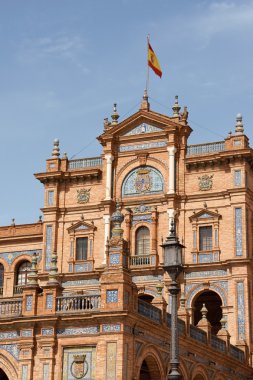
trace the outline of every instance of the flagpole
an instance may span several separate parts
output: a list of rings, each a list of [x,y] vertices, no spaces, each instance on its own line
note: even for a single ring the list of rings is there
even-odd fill
[[[149,66],[148,62],[149,58],[148,56],[149,50],[149,39],[150,37],[148,33],[147,40],[147,71],[146,86],[146,94],[148,95],[149,78]]]

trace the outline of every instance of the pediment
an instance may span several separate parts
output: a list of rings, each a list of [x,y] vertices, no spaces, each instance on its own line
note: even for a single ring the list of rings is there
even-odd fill
[[[209,210],[205,208],[198,212],[193,214],[190,218],[191,221],[196,220],[203,220],[208,219],[206,220],[214,219],[212,220],[217,219],[221,218],[221,216],[218,212],[214,212]]]
[[[105,140],[110,139],[115,136],[123,139],[130,138],[133,136],[144,135],[153,133],[166,132],[172,128],[181,128],[182,126],[171,118],[167,116],[151,111],[144,111],[140,110],[126,119],[119,123],[115,125],[109,124],[105,129],[104,133],[97,138],[101,142]]]
[[[83,221],[79,221],[71,226],[67,229],[69,233],[84,231],[92,231],[96,228],[93,223],[88,223]]]
[[[127,132],[122,134],[122,136],[129,136],[146,134],[151,133],[158,132],[162,132],[163,130],[163,129],[153,125],[149,123],[143,122],[130,130]]]

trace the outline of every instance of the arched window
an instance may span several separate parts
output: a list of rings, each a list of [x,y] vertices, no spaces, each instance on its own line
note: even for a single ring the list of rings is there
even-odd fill
[[[28,281],[28,275],[30,271],[31,265],[32,264],[28,261],[24,261],[26,262],[21,263],[17,270],[16,285],[21,286],[26,285]]]
[[[136,250],[135,255],[149,255],[150,253],[150,232],[148,228],[144,226],[139,228],[138,229],[136,233]]]
[[[1,293],[1,289],[3,288],[4,278],[4,267],[1,263],[0,265],[0,295]]]

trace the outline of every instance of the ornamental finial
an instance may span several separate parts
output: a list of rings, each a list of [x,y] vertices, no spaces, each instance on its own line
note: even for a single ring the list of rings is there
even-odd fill
[[[111,116],[112,119],[112,123],[110,124],[114,125],[118,124],[119,115],[117,111],[117,103],[114,103],[113,110],[113,114]]]
[[[242,114],[238,113],[236,117],[236,123],[235,130],[236,134],[243,134],[244,130],[242,119]]]
[[[207,315],[208,311],[205,305],[205,303],[203,303],[203,305],[200,311],[202,315],[202,319],[207,320]]]
[[[111,122],[109,122],[108,118],[104,118],[104,130],[106,130],[110,128],[111,126]]]
[[[141,103],[140,110],[144,110],[149,111],[150,107],[150,105],[148,101],[148,96],[147,89],[144,90],[143,99]]]
[[[172,107],[173,113],[173,117],[178,117],[180,116],[179,112],[181,108],[179,105],[178,101],[178,97],[176,94],[175,98],[175,102],[173,106]]]
[[[58,158],[60,155],[59,140],[60,139],[55,139],[53,143],[52,157],[54,158]]]
[[[123,228],[122,230],[121,225],[124,219],[124,215],[121,213],[120,208],[120,204],[118,200],[116,203],[116,210],[112,215],[111,219],[113,224],[112,235],[112,236],[116,237],[114,236],[122,237],[123,233]]]
[[[37,261],[37,256],[35,252],[34,253],[32,257],[32,261],[30,270],[28,274],[28,285],[31,286],[37,286],[38,284],[38,278]]]
[[[58,278],[57,258],[57,256],[56,252],[53,252],[51,258],[51,262],[50,267],[48,284],[57,284],[59,283]]]

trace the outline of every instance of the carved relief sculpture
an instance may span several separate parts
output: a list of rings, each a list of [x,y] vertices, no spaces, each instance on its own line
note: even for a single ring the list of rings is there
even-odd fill
[[[198,177],[199,183],[199,190],[205,191],[208,190],[212,189],[213,183],[213,179],[212,181],[213,175],[209,176],[210,175],[203,175],[200,177]]]
[[[88,364],[86,360],[86,355],[74,355],[74,359],[71,366],[71,373],[75,379],[80,379],[84,378],[88,371]]]
[[[77,190],[77,202],[80,203],[88,203],[90,199],[90,190],[92,189],[79,189],[81,190]]]

